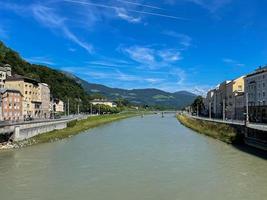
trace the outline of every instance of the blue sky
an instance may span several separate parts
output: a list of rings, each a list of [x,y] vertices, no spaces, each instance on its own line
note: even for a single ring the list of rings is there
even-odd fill
[[[199,93],[208,89],[227,79],[233,79],[254,70],[257,66],[267,64],[267,2],[262,0],[156,0],[152,1],[132,0],[48,0],[44,1],[32,0],[0,0],[0,40],[4,41],[8,46],[18,51],[23,58],[33,63],[44,64],[56,69],[68,71],[90,82],[103,84],[113,87],[128,88],[157,88],[172,92],[182,90],[186,90]]]

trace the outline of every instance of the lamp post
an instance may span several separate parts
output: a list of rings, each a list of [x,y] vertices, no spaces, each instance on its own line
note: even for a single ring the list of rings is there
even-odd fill
[[[212,115],[211,110],[211,102],[209,102],[209,117],[211,120],[211,113]]]
[[[225,121],[225,99],[223,99],[223,121]]]
[[[246,124],[249,123],[249,111],[248,98],[248,93],[246,93]]]

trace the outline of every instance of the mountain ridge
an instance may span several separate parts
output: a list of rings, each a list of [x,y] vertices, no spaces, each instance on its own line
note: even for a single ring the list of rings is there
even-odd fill
[[[63,72],[68,76],[73,78],[76,82],[82,85],[82,86],[88,94],[99,94],[104,96],[111,100],[115,100],[119,98],[122,98],[127,100],[133,104],[139,105],[160,106],[168,108],[172,108],[179,109],[184,107],[192,103],[197,96],[190,92],[182,90],[182,91],[171,92],[167,92],[156,88],[130,89],[114,88],[106,86],[102,84],[91,83],[80,78],[68,72]]]

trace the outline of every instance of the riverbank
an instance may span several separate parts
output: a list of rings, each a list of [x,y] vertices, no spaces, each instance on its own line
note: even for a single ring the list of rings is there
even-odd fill
[[[185,115],[177,115],[177,118],[180,123],[189,128],[197,132],[222,141],[229,144],[237,143],[240,139],[238,132],[235,129],[228,125],[224,124],[217,123],[200,120],[191,118]]]
[[[74,121],[68,123],[67,128],[59,130],[57,130],[35,136],[29,139],[18,142],[13,143],[9,143],[2,147],[2,149],[19,148],[28,146],[36,144],[43,143],[51,142],[55,141],[74,136],[86,130],[105,124],[124,119],[131,117],[137,116],[140,114],[136,112],[128,112],[126,113],[115,114],[109,115],[94,116],[83,120],[77,121],[78,120]]]

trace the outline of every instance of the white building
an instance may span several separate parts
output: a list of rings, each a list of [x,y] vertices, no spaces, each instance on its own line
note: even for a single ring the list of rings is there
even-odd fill
[[[7,64],[3,65],[5,66],[0,66],[0,88],[4,88],[4,83],[6,79],[6,78],[11,76],[11,66]]]
[[[261,122],[267,122],[267,70],[267,66],[263,67],[260,67],[253,72],[254,73],[248,74],[245,78],[245,92],[248,96],[248,100],[249,112],[250,121]]]
[[[106,100],[96,99],[94,101],[93,99],[90,103],[93,105],[106,105],[112,107],[117,107],[117,103],[116,105],[114,102]]]

